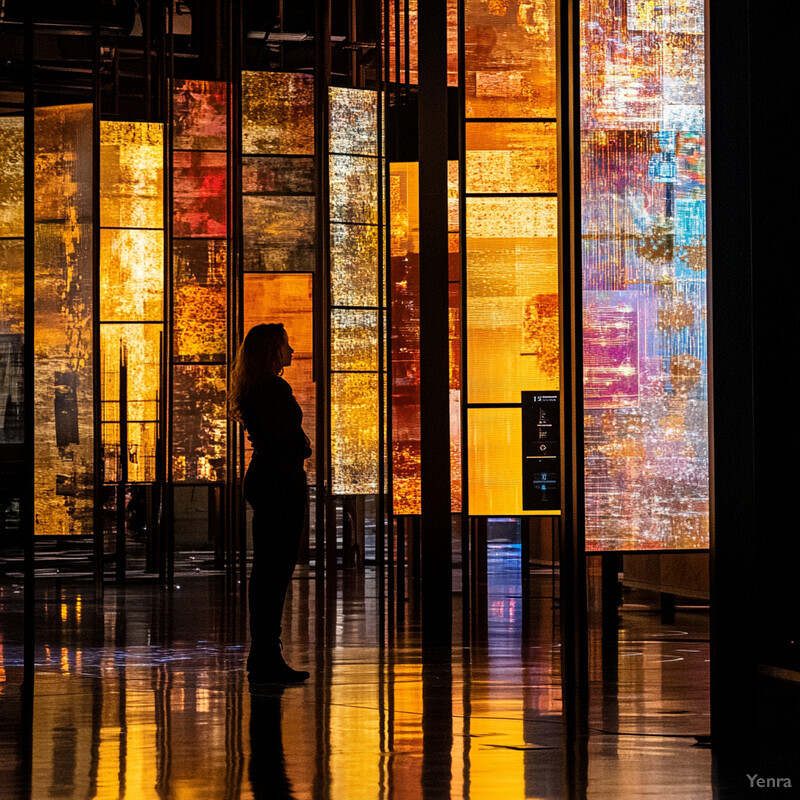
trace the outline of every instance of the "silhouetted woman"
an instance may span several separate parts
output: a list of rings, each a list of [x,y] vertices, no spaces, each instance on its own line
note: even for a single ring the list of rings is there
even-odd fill
[[[248,333],[238,353],[232,372],[229,400],[230,415],[243,424],[254,447],[254,453],[244,481],[244,497],[253,509],[253,561],[248,592],[251,644],[247,665],[250,682],[298,683],[307,679],[310,673],[291,669],[284,661],[281,650],[281,620],[286,593],[297,561],[307,502],[307,489],[304,462],[311,454],[310,443],[302,428],[302,413],[289,384],[281,377],[284,367],[290,366],[293,353],[283,324],[257,324]]]

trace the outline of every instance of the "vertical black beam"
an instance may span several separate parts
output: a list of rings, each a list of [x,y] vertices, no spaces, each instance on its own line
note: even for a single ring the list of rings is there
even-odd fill
[[[756,673],[753,572],[755,561],[754,429],[753,276],[751,230],[750,101],[749,3],[745,0],[710,3],[707,24],[708,169],[709,337],[711,476],[711,537],[710,541],[711,599],[711,725],[714,745],[729,750],[746,739],[755,718]],[[721,278],[715,281],[717,266]]]
[[[316,237],[314,291],[314,369],[316,384],[316,442],[315,572],[319,591],[323,588],[326,563],[326,538],[328,561],[332,560],[335,570],[336,530],[329,513],[328,492],[330,476],[330,459],[329,438],[330,424],[329,401],[330,367],[329,340],[329,252],[330,236],[329,203],[328,132],[329,126],[328,101],[331,67],[330,35],[331,27],[331,11],[330,0],[315,0],[315,59],[314,82],[315,112],[315,190],[316,198],[315,211]],[[321,603],[324,596],[318,593],[317,603]]]
[[[119,414],[119,472],[116,490],[116,535],[115,558],[115,578],[118,583],[124,582],[126,575],[126,495],[128,479],[128,459],[129,455],[128,432],[128,396],[127,353],[125,346],[121,346],[119,354],[119,383],[118,392]]]
[[[582,377],[583,373],[580,162],[580,66],[579,4],[576,0],[560,0],[558,45],[559,151],[560,281],[561,315],[562,435],[572,439],[563,445],[562,515],[560,529],[560,575],[563,708],[569,731],[581,735],[585,732],[588,708],[588,662],[585,534]]]
[[[35,163],[35,126],[34,107],[35,101],[33,12],[31,4],[26,4],[23,33],[25,70],[24,101],[24,165],[24,330],[23,353],[24,375],[24,469],[22,488],[20,522],[24,537],[24,606],[23,679],[23,719],[28,720],[32,727],[34,678],[35,624],[35,587],[34,434],[35,304],[34,289],[35,261],[35,204],[34,185]],[[32,729],[23,731],[26,743],[32,735]]]
[[[420,391],[424,401],[421,405],[421,534],[422,619],[424,643],[433,644],[450,642],[452,624],[449,411],[449,348],[448,223],[447,202],[448,182],[447,24],[446,3],[426,3],[419,4],[419,88],[420,300]]]

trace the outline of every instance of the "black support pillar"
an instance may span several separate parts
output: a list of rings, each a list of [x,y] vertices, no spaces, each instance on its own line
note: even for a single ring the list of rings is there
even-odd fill
[[[452,617],[449,404],[447,159],[448,155],[447,78],[447,25],[446,2],[419,3],[419,78],[420,270],[420,380],[421,398],[421,577],[423,638],[427,644],[446,644],[450,640]]]

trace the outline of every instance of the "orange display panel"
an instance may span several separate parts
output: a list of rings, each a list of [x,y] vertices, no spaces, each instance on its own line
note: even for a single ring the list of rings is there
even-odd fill
[[[331,224],[331,304],[337,306],[376,306],[378,299],[378,277],[376,266],[378,259],[378,226],[361,225]]]
[[[35,239],[34,354],[34,492],[35,534],[91,534],[93,529],[94,452],[93,376],[95,355],[92,344],[93,315],[92,222],[92,108],[89,104],[35,109],[34,116],[34,164],[36,187],[34,210]]]
[[[23,206],[24,182],[23,155],[24,151],[24,122],[22,117],[0,117],[0,239],[24,236],[24,210]]]
[[[286,368],[283,376],[291,386],[295,397],[303,412],[303,427],[313,444],[315,440],[316,391],[313,379],[313,276],[309,274],[253,274],[244,275],[244,327],[245,335],[255,324],[282,322],[294,351],[291,367]],[[314,482],[315,454],[305,462],[309,481]]]
[[[555,389],[559,387],[557,198],[467,198],[467,331],[468,403],[519,403],[521,391]]]
[[[242,199],[243,214],[244,246],[244,271],[313,271],[315,262],[315,197],[309,196],[244,195]]]

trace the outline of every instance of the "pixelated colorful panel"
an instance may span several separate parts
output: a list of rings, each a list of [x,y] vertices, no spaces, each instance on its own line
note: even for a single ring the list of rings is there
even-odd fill
[[[172,458],[173,480],[180,483],[209,482],[224,481],[225,475],[227,424],[226,413],[226,367],[222,365],[176,365],[173,370],[173,433]]]
[[[294,351],[292,365],[285,369],[283,377],[288,381],[303,412],[303,427],[313,444],[315,440],[316,390],[313,380],[313,278],[311,274],[245,274],[244,279],[244,330],[246,334],[255,324],[279,322],[283,323]],[[315,454],[305,462],[309,482],[314,482]]]
[[[102,229],[100,236],[100,321],[161,321],[163,314],[164,234],[160,231],[134,229]]]
[[[24,175],[23,162],[24,148],[23,117],[0,117],[0,238],[19,237],[24,236],[24,213],[23,209]]]
[[[490,123],[466,123],[466,191],[476,193],[553,193],[557,191],[557,132],[555,123],[527,123],[494,122]]]
[[[377,373],[340,372],[331,374],[331,461],[333,494],[375,494],[378,490],[379,430],[378,398],[379,382]]]
[[[163,124],[157,123],[101,121],[100,133],[100,227],[147,228],[163,228]]]
[[[331,369],[337,371],[369,371],[378,369],[378,312],[373,310],[333,308],[331,312]]]
[[[304,74],[269,72],[242,72],[242,150],[243,154],[314,155],[314,80],[312,75]]]
[[[331,304],[342,306],[378,306],[378,227],[370,225],[359,226],[342,224],[331,224]]]
[[[275,272],[280,271],[313,271],[315,267],[315,197],[306,197],[245,195],[242,199],[243,211],[244,246],[243,259],[245,271]]]
[[[590,0],[581,6],[582,46],[581,57],[582,191],[586,525],[586,543],[589,550],[639,550],[707,548],[709,507],[707,382],[704,52],[704,4],[698,0],[675,0],[659,5],[629,3],[623,8],[609,0]]]
[[[558,265],[557,238],[557,202],[555,198],[467,198],[466,222],[467,226],[467,329],[468,399],[469,403],[519,403],[521,391],[555,389],[559,386]]]
[[[37,108],[34,113],[35,204],[34,391],[34,489],[35,533],[91,535],[93,528],[94,451],[92,313],[93,278],[92,259],[92,108],[90,104]]]
[[[554,117],[556,112],[556,0],[539,0],[535,2],[510,2],[506,0],[464,0],[465,25],[466,117]]]
[[[553,511],[538,512],[524,511],[522,505],[522,413],[520,408],[469,408],[468,413],[468,457],[469,514],[481,516],[526,515],[553,515]]]
[[[227,137],[228,94],[227,83],[191,80],[184,80],[175,83],[173,89],[173,150],[218,150],[223,151],[227,149]]]
[[[24,355],[23,351],[24,315],[24,239],[0,239],[0,444],[20,444],[24,441],[23,420],[24,396]]]
[[[332,222],[378,224],[378,160],[374,158],[342,155],[331,155],[329,160],[330,168],[330,218]]]
[[[329,104],[330,124],[329,153],[377,156],[377,109],[378,97],[376,92],[371,90],[335,87],[329,87]]]
[[[173,357],[176,362],[226,361],[227,333],[227,294],[226,289],[227,245],[224,240],[175,239],[173,243],[173,292]]]
[[[197,151],[174,151],[173,156],[173,236],[178,237],[225,237],[227,233],[227,153]]]
[[[243,156],[242,161],[242,190],[245,194],[312,195],[315,190],[315,168],[314,159],[307,157],[276,157]]]

